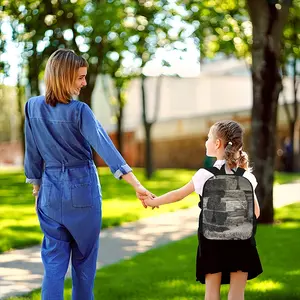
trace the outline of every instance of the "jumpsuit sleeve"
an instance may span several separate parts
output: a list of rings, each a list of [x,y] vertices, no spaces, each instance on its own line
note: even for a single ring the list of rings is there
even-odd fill
[[[28,183],[36,185],[40,185],[42,176],[44,162],[37,148],[33,135],[28,112],[28,101],[25,106],[25,122],[24,126],[25,136],[25,153],[24,166],[26,179],[26,183]]]
[[[120,179],[124,175],[132,171],[132,170],[118,151],[112,142],[110,138],[99,122],[96,120],[95,116],[89,106],[83,103],[79,117],[79,128],[81,133],[88,142],[95,150],[105,162],[109,167],[115,178]]]

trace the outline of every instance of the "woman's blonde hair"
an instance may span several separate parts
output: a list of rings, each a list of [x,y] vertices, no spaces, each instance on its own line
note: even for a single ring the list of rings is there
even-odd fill
[[[45,72],[45,84],[46,88],[45,97],[46,103],[52,106],[56,106],[58,102],[67,104],[71,100],[73,91],[72,89],[74,85],[76,78],[78,69],[82,67],[88,67],[87,61],[83,58],[75,54],[74,50],[64,49],[58,49],[51,55],[47,62]]]
[[[249,169],[249,162],[247,153],[242,150],[243,144],[243,135],[244,131],[240,124],[234,121],[229,120],[221,121],[215,123],[212,127],[212,133],[215,139],[219,139],[223,141],[225,153],[224,158],[230,168],[240,167],[245,169]]]

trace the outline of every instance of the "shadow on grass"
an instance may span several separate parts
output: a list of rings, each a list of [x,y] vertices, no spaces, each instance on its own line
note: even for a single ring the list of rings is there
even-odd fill
[[[41,233],[41,230],[39,226],[38,225],[36,226],[25,226],[27,227],[21,226],[11,226],[7,227],[7,229],[13,232],[18,231],[16,232],[21,232],[25,233],[32,232],[30,233],[36,232]]]
[[[9,227],[6,227],[0,231],[0,253],[12,249],[12,244],[14,249],[21,249],[25,247],[36,245],[40,243],[42,239],[42,233],[39,226],[30,226],[26,227],[18,226],[13,226]]]
[[[139,214],[127,213],[119,217],[108,217],[110,218],[104,217],[102,219],[102,229],[110,227],[113,227],[121,225],[123,223],[135,221],[139,219]]]

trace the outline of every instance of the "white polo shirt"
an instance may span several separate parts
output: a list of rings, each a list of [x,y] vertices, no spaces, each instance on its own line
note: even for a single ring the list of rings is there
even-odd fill
[[[201,168],[195,174],[192,178],[193,184],[194,184],[195,192],[201,196],[203,191],[203,187],[206,181],[210,178],[214,176],[215,175],[205,169]],[[243,177],[247,178],[253,186],[253,190],[254,192],[257,185],[257,181],[254,175],[248,171],[244,171]],[[224,165],[226,161],[224,160],[218,160],[214,163],[214,167],[215,167],[219,169]],[[232,170],[225,168],[226,174],[233,174]]]

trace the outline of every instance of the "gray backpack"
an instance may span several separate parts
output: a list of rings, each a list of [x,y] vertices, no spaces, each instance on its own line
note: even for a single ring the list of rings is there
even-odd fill
[[[201,199],[202,201],[201,205],[202,211],[200,217],[200,224],[201,232],[205,238],[212,240],[246,240],[252,238],[255,232],[256,222],[254,211],[254,194],[252,185],[248,179],[243,176],[245,170],[238,167],[236,171],[232,170],[235,174],[225,174],[225,163],[220,170],[214,167],[205,169],[214,174],[214,176],[207,180],[204,185]]]

